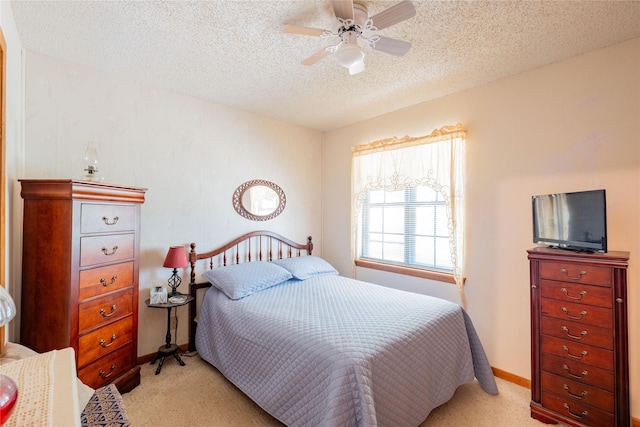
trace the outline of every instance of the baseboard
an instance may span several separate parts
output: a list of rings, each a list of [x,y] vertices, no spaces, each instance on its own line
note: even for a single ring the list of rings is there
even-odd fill
[[[510,382],[530,389],[531,387],[531,380],[521,377],[500,369],[493,367],[492,366],[492,370],[495,376],[499,378]]]
[[[510,382],[531,389],[531,381],[525,378],[521,377],[500,369],[492,367],[492,371],[496,377]],[[631,427],[640,427],[640,419],[632,417],[631,422]]]

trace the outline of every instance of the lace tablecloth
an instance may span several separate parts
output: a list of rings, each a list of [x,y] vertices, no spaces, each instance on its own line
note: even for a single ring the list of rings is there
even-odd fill
[[[72,347],[35,355],[9,363],[3,362],[0,366],[0,373],[12,378],[17,383],[18,393],[18,400],[10,417],[4,427],[49,426],[80,426],[77,384],[75,365],[75,356]]]

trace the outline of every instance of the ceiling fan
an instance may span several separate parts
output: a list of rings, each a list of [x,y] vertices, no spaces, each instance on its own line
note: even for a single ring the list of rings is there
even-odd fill
[[[404,0],[369,18],[367,7],[352,0],[332,0],[333,9],[337,22],[337,30],[333,31],[293,25],[285,25],[284,32],[294,34],[317,36],[337,43],[319,51],[302,61],[303,65],[311,66],[333,53],[339,63],[349,70],[350,75],[358,74],[364,70],[364,57],[365,53],[358,44],[359,39],[363,41],[372,49],[397,56],[402,56],[408,52],[411,47],[411,43],[405,41],[377,35],[378,31],[415,16],[416,12],[414,5],[410,0]]]

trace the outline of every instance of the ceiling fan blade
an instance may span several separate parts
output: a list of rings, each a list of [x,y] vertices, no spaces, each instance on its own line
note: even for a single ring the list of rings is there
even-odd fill
[[[403,56],[409,51],[411,47],[411,43],[404,41],[387,37],[380,36],[373,46],[373,43],[371,46],[373,49],[397,56]]]
[[[334,0],[332,1],[334,12],[337,18],[339,18],[343,20],[352,19],[354,18],[353,5],[353,0]]]
[[[375,26],[380,30],[398,23],[415,16],[416,12],[414,5],[410,0],[405,0],[371,17],[374,26]]]
[[[313,28],[305,27],[294,25],[284,25],[284,31],[285,33],[305,35],[314,36],[321,36],[325,31],[325,30]]]
[[[324,49],[319,51],[307,58],[300,63],[303,65],[312,66],[318,62],[322,59],[331,54],[332,53],[328,50]]]

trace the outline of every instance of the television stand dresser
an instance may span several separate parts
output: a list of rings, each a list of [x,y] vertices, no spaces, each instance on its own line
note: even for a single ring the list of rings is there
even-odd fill
[[[560,422],[573,426],[629,427],[630,423],[628,339],[627,326],[627,280],[628,252],[580,253],[542,247],[527,250],[530,263],[531,327],[531,417],[549,424]]]
[[[115,384],[120,392],[130,391],[140,383],[140,368],[137,364],[138,287],[140,225],[141,209],[146,189],[75,180],[21,180],[21,195],[24,200],[20,343],[40,353],[71,347],[75,350],[77,374],[84,383],[95,389],[110,383]]]

